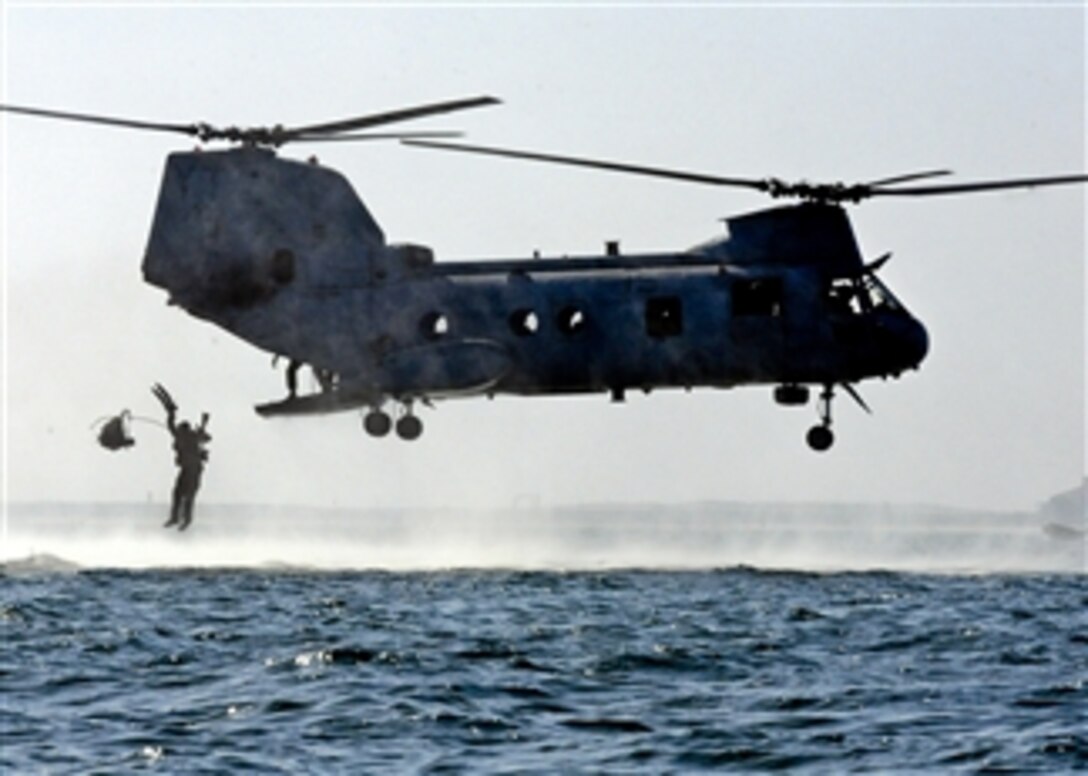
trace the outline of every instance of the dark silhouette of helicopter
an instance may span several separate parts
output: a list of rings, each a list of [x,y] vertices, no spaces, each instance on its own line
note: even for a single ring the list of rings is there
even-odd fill
[[[256,407],[263,416],[299,415],[365,408],[363,426],[370,435],[416,439],[423,432],[416,405],[458,396],[605,393],[622,402],[627,390],[768,385],[780,405],[805,405],[816,386],[818,422],[806,436],[813,450],[826,450],[833,444],[831,401],[840,387],[868,412],[854,385],[867,379],[895,377],[919,367],[929,349],[926,329],[876,275],[888,256],[865,263],[842,205],[874,197],[917,197],[1088,182],[1084,174],[935,185],[916,181],[949,174],[941,169],[853,185],[736,178],[523,151],[433,141],[456,133],[358,134],[373,127],[497,103],[493,97],[474,97],[304,127],[218,128],[205,124],[170,124],[2,105],[7,112],[185,134],[207,141],[224,140],[240,144],[228,150],[169,154],[142,269],[145,280],[168,291],[171,302],[263,349],[336,376],[318,392]],[[799,201],[725,219],[729,234],[681,252],[621,256],[615,243],[600,256],[437,262],[427,246],[391,243],[343,175],[315,164],[279,158],[274,150],[286,143],[396,137],[409,144],[744,188]]]

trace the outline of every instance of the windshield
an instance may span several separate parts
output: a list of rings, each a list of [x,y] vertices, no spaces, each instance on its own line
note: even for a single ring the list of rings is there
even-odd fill
[[[827,297],[831,310],[843,314],[860,315],[879,310],[890,311],[904,310],[903,306],[889,289],[871,273],[867,273],[859,278],[840,278],[832,280],[828,288]]]

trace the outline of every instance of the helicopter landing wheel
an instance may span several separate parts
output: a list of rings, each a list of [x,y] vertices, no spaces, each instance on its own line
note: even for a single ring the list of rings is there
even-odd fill
[[[368,412],[363,419],[363,427],[370,436],[378,438],[386,436],[392,428],[392,421],[389,415],[383,411],[375,408]]]
[[[832,384],[827,384],[821,393],[817,407],[820,423],[809,430],[806,437],[806,441],[811,449],[818,452],[823,452],[829,449],[834,441],[834,435],[831,430],[832,418],[831,406],[834,395],[834,388]]]
[[[423,425],[419,418],[411,414],[406,414],[398,419],[395,426],[397,435],[402,439],[408,441],[412,441],[419,438],[423,431]]]
[[[834,441],[834,435],[830,428],[824,425],[818,425],[811,428],[807,433],[806,440],[811,449],[818,452],[822,452],[828,450],[832,445]]]

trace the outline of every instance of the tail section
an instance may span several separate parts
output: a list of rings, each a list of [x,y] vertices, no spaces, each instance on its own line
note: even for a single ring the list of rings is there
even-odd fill
[[[361,288],[374,282],[386,253],[384,233],[340,173],[311,164],[281,159],[264,149],[242,148],[228,151],[175,153],[168,158],[143,267],[144,280],[169,292],[171,301],[195,315],[223,326],[249,342],[274,352],[290,353],[300,339],[306,299],[332,288]]]

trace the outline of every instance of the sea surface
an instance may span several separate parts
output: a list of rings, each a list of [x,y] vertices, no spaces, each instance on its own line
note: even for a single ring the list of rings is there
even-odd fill
[[[1085,571],[759,568],[737,564],[713,568],[653,568],[648,554],[637,567],[516,567],[320,568],[291,556],[231,567],[220,560],[249,546],[240,536],[218,537],[210,562],[199,533],[166,536],[155,519],[126,541],[153,547],[143,564],[136,549],[119,552],[117,540],[61,544],[68,556],[40,552],[5,560],[0,577],[0,773],[683,773],[783,769],[795,772],[960,772],[1075,773],[1088,771],[1088,580]],[[176,564],[162,565],[151,539],[172,545]],[[265,546],[289,556],[291,542]],[[46,534],[38,534],[37,549],[52,549]]]

